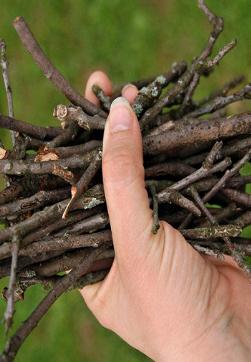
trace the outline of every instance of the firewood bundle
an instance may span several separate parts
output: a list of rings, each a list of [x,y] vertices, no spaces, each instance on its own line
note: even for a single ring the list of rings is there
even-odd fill
[[[110,97],[97,85],[92,88],[100,103],[100,107],[95,106],[76,92],[46,57],[23,18],[14,19],[14,26],[23,44],[48,79],[63,93],[71,104],[56,105],[53,115],[58,119],[59,127],[39,127],[14,118],[11,91],[5,54],[5,43],[1,41],[1,62],[8,102],[9,116],[0,114],[0,127],[11,130],[13,149],[0,148],[0,171],[6,179],[6,188],[0,192],[0,218],[5,227],[0,230],[0,278],[10,276],[8,286],[2,291],[7,304],[4,318],[6,329],[10,328],[13,318],[15,302],[23,299],[26,289],[40,283],[50,290],[48,294],[11,338],[0,358],[0,361],[12,361],[22,343],[56,299],[65,291],[102,280],[113,263],[114,253],[102,182],[101,164],[102,160],[102,136],[111,101],[120,95],[123,85],[116,88]],[[159,220],[165,220],[179,230],[193,247],[200,252],[218,257],[228,254],[248,273],[246,257],[251,255],[251,240],[240,236],[243,228],[251,223],[251,198],[245,191],[245,186],[251,182],[251,176],[243,176],[240,172],[242,166],[251,158],[251,113],[228,114],[228,105],[251,98],[251,84],[243,85],[244,77],[240,76],[232,79],[221,88],[199,101],[194,101],[194,93],[202,77],[209,76],[228,52],[236,46],[235,40],[228,43],[212,57],[214,46],[223,29],[223,20],[210,11],[203,0],[199,0],[199,6],[211,23],[212,29],[205,47],[197,57],[189,64],[183,61],[173,64],[170,70],[156,77],[133,82],[138,87],[139,92],[132,106],[138,118],[143,138],[145,174],[145,184],[149,194],[149,202],[153,210],[152,234],[158,232]]]

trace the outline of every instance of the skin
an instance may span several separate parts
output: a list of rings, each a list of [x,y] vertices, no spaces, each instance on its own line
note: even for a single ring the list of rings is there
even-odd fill
[[[212,361],[216,362],[233,361],[251,361],[251,286],[250,281],[229,256],[222,261],[197,253],[186,241],[181,234],[163,220],[156,235],[151,234],[152,214],[144,184],[144,175],[141,134],[136,117],[126,99],[131,103],[137,94],[137,89],[130,84],[122,92],[123,97],[112,106],[105,129],[103,145],[103,179],[115,250],[115,259],[108,275],[104,281],[82,289],[81,293],[87,305],[102,325],[116,333],[132,346],[156,361]],[[90,76],[86,86],[85,97],[96,104],[99,104],[91,89],[92,84],[98,83],[108,95],[112,93],[112,84],[106,74],[98,70]]]

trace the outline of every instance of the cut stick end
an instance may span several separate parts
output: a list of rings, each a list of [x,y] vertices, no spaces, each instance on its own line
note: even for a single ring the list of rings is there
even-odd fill
[[[13,20],[13,25],[16,26],[14,25],[20,22],[24,22],[25,21],[23,16],[18,16]]]

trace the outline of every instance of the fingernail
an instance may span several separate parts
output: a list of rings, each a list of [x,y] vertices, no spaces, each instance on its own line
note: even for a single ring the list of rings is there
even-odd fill
[[[128,130],[131,128],[132,118],[132,113],[129,102],[124,98],[123,97],[119,97],[114,100],[111,105],[111,111],[109,117],[109,128],[111,133],[114,133],[122,131]]]
[[[130,83],[126,85],[125,85],[122,90],[122,92],[126,91],[131,88],[131,89],[135,89],[136,88],[137,90],[136,86]]]

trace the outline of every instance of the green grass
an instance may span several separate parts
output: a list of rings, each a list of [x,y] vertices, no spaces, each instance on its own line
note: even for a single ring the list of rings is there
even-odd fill
[[[24,16],[46,52],[54,63],[78,90],[82,91],[86,80],[91,71],[101,68],[108,72],[115,84],[166,71],[173,61],[185,59],[190,60],[198,53],[208,37],[210,27],[205,16],[196,8],[196,1],[178,0],[150,0],[130,0],[126,1],[118,0],[109,1],[105,0],[67,0],[42,1],[0,0],[1,21],[0,26],[0,36],[7,41],[16,117],[37,124],[56,124],[52,116],[53,106],[65,100],[43,76],[28,54],[24,50],[10,22],[18,15]],[[145,357],[130,348],[116,336],[100,327],[87,310],[77,291],[65,295],[58,301],[24,345],[17,359],[18,362],[42,361],[67,362],[83,361],[126,362],[146,361]],[[203,80],[197,96],[202,96],[234,75],[245,74],[248,78],[251,67],[251,49],[249,45],[251,29],[249,0],[207,0],[214,12],[225,17],[225,31],[217,45],[221,46],[233,38],[238,37],[238,47],[226,57],[217,71],[207,80]],[[16,320],[20,322],[25,319],[45,293],[41,288],[35,287],[26,294],[25,301],[17,305]],[[0,84],[0,112],[6,113],[6,103],[1,79]],[[8,140],[6,132],[0,129],[0,137],[6,144]],[[4,302],[0,300],[0,316],[4,312]],[[4,337],[0,331],[0,347],[3,347]]]

